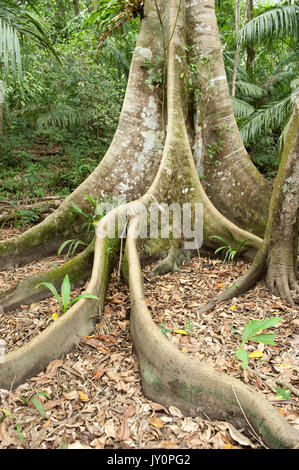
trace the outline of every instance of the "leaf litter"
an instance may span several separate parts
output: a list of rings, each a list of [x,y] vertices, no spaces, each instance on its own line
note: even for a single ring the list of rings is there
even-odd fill
[[[71,448],[192,449],[236,449],[261,448],[260,442],[229,423],[185,416],[174,405],[167,408],[158,403],[154,403],[143,396],[137,358],[133,350],[129,332],[130,301],[127,286],[117,280],[117,273],[113,273],[107,294],[107,305],[92,335],[86,337],[69,353],[51,362],[44,371],[26,381],[13,390],[0,390],[0,448]],[[216,307],[214,311],[199,316],[196,311],[209,299],[236,280],[248,267],[242,261],[232,264],[206,258],[195,258],[184,263],[180,272],[157,276],[151,274],[152,265],[143,268],[146,299],[153,318],[159,328],[161,323],[167,326],[169,340],[185,353],[251,385],[266,397],[291,424],[299,429],[298,397],[293,392],[288,400],[275,400],[277,382],[286,383],[298,388],[298,357],[299,353],[298,308],[289,307],[278,298],[269,294],[262,282],[246,294]],[[56,299],[50,298],[1,315],[0,337],[5,338],[9,351],[24,344],[48,325],[47,320],[59,308]],[[244,371],[234,359],[235,350],[239,346],[242,330],[250,319],[263,319],[277,314],[284,320],[274,328],[276,335],[275,346],[251,344],[247,352],[261,351],[262,356],[250,359],[250,369]],[[64,262],[63,257],[50,257],[26,266],[0,273],[0,286],[4,290],[35,272],[43,271]],[[86,286],[73,290],[72,296],[77,296]],[[41,405],[34,406],[31,399],[35,396]]]

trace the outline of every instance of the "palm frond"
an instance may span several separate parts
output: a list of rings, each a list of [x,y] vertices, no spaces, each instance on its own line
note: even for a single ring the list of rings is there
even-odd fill
[[[254,98],[259,98],[265,95],[265,89],[253,83],[247,82],[246,81],[237,79],[236,86],[238,93],[244,96]]]
[[[43,47],[47,49],[59,60],[60,60],[54,48],[49,41],[45,31],[35,15],[30,12],[21,4],[8,0],[0,0],[0,65],[2,65],[5,76],[8,76],[9,67],[12,71],[15,78],[18,71],[19,79],[22,79],[22,65],[20,49],[20,37],[25,34],[28,34],[35,38]],[[28,3],[33,6],[34,2],[30,0]]]
[[[283,127],[289,118],[293,108],[291,96],[290,95],[280,101],[270,103],[253,113],[240,127],[240,132],[245,145],[252,141],[259,136],[267,132]]]
[[[79,113],[73,109],[66,107],[61,108],[55,108],[48,111],[44,113],[39,115],[36,122],[36,125],[38,129],[44,128],[48,128],[54,126],[60,128],[67,128],[72,127],[82,122],[82,120]]]
[[[293,36],[296,40],[298,36],[298,21],[299,7],[296,5],[285,5],[278,7],[276,7],[261,14],[246,24],[244,26],[240,31],[237,39],[243,44],[253,43],[272,38]]]
[[[247,117],[253,113],[255,108],[245,101],[239,99],[235,97],[231,97],[231,100],[235,117],[238,118],[242,118]]]

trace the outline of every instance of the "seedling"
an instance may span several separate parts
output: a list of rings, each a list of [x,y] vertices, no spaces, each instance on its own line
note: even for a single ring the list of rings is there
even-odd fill
[[[216,254],[222,251],[225,253],[223,262],[228,261],[229,261],[233,262],[236,256],[239,256],[242,250],[242,249],[250,238],[246,238],[241,243],[234,239],[233,244],[232,246],[228,241],[223,238],[219,236],[214,235],[208,238],[212,238],[217,239],[224,243],[225,244],[217,248],[214,252],[214,254]]]
[[[276,393],[274,400],[286,400],[291,399],[291,394],[290,390],[285,387],[281,388],[277,387],[275,387]]]
[[[21,396],[20,398],[28,407],[31,401],[32,405],[33,404],[43,418],[45,418],[46,417],[45,412],[43,405],[39,399],[37,398],[40,396],[44,396],[49,399],[50,399],[50,396],[45,392],[39,392],[35,394],[34,394],[30,400],[27,400],[25,397]]]
[[[57,254],[60,255],[65,247],[68,245],[69,245],[69,247],[66,254],[67,257],[73,257],[79,245],[83,245],[87,246],[87,243],[84,242],[80,240],[75,239],[71,239],[63,242],[59,248]]]
[[[272,327],[283,320],[279,317],[272,317],[262,321],[256,320],[252,320],[247,323],[243,331],[241,345],[241,347],[237,349],[235,355],[242,363],[242,367],[244,370],[248,367],[249,359],[247,352],[242,346],[249,341],[253,341],[267,344],[274,345],[274,340],[277,334],[270,334],[258,333],[261,331],[268,328]]]
[[[71,305],[72,305],[76,302],[81,299],[94,299],[98,300],[100,299],[96,296],[87,292],[81,294],[75,298],[71,300],[70,298],[71,294],[71,287],[70,280],[68,275],[66,275],[62,283],[61,288],[61,299],[55,287],[52,283],[48,282],[42,282],[35,286],[37,287],[44,286],[48,288],[56,298],[59,304],[61,311],[61,313],[65,313]]]
[[[171,333],[172,331],[168,329],[167,329],[165,324],[159,324],[160,328],[161,326],[161,331],[164,336],[168,339],[169,339],[167,333]]]

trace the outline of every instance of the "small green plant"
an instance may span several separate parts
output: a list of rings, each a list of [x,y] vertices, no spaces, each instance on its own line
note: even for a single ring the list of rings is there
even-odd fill
[[[263,321],[256,320],[252,320],[247,323],[244,329],[242,334],[241,347],[237,349],[235,354],[236,358],[242,362],[242,368],[245,370],[248,366],[249,361],[249,357],[247,351],[242,346],[249,341],[251,341],[273,345],[276,334],[269,334],[259,333],[263,330],[272,327],[283,320],[279,317],[271,317]]]
[[[74,212],[79,215],[80,215],[87,220],[81,226],[81,230],[87,231],[88,236],[89,240],[94,233],[95,227],[100,220],[113,208],[118,206],[119,202],[111,197],[106,197],[102,199],[98,198],[95,199],[88,195],[85,195],[86,199],[88,200],[92,207],[92,212],[86,212],[80,208],[72,201],[70,203]]]
[[[291,393],[289,389],[285,387],[281,388],[277,387],[275,387],[276,395],[275,394],[274,400],[286,400],[291,399]]]
[[[39,392],[35,394],[29,400],[26,398],[22,396],[20,398],[28,407],[30,404],[30,403],[35,406],[35,407],[43,418],[45,418],[46,417],[45,412],[43,405],[39,399],[37,398],[40,396],[44,396],[48,399],[50,399],[50,396],[45,392]]]
[[[160,323],[159,326],[161,327],[161,331],[164,336],[168,339],[169,339],[167,333],[171,333],[173,331],[168,329],[167,329],[165,324]]]
[[[69,247],[66,254],[67,257],[73,257],[79,246],[79,245],[83,245],[87,246],[87,243],[84,242],[80,240],[75,239],[71,239],[63,242],[59,248],[57,254],[60,255],[66,246],[69,245]]]
[[[232,245],[226,240],[222,237],[214,235],[208,238],[212,238],[220,240],[224,244],[216,249],[213,254],[216,254],[222,251],[224,252],[224,258],[223,262],[228,261],[229,261],[233,262],[237,256],[240,256],[241,252],[246,243],[250,240],[250,238],[246,238],[241,242],[239,242],[233,238],[233,245]]]
[[[147,66],[147,71],[148,77],[146,81],[145,82],[146,85],[150,86],[154,86],[157,88],[162,86],[164,78],[164,58],[158,55],[153,58],[154,59],[144,61],[144,65]]]
[[[68,275],[66,275],[63,280],[61,287],[61,299],[55,287],[52,283],[48,282],[42,282],[36,285],[36,288],[43,286],[47,287],[52,293],[56,298],[59,304],[61,311],[61,313],[65,313],[69,307],[81,299],[94,299],[98,300],[100,299],[96,296],[87,292],[81,294],[75,298],[71,300],[71,285],[70,280]]]

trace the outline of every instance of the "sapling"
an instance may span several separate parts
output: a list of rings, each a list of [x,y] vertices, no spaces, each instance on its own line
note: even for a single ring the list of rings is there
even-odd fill
[[[42,282],[36,285],[36,289],[40,286],[44,286],[48,288],[56,298],[59,304],[61,311],[61,313],[65,313],[71,305],[72,305],[76,302],[81,299],[94,299],[99,300],[99,298],[93,294],[87,293],[89,292],[84,292],[75,298],[71,300],[71,285],[70,280],[68,275],[66,275],[63,280],[61,287],[61,299],[55,287],[52,283],[48,282]]]
[[[252,320],[247,323],[243,331],[242,336],[241,347],[237,349],[235,355],[242,363],[242,368],[245,370],[248,366],[249,361],[249,357],[247,351],[242,347],[246,342],[251,341],[273,345],[276,334],[270,334],[258,333],[261,331],[268,328],[272,327],[283,320],[279,317],[272,317],[261,321],[257,320]]]

